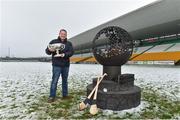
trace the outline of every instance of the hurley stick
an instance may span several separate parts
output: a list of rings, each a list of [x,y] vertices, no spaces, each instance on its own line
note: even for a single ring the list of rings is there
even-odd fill
[[[94,115],[98,113],[98,109],[96,104],[97,94],[99,85],[98,83],[94,94],[94,95],[90,109],[90,114]]]
[[[90,99],[95,91],[97,87],[103,79],[105,75],[106,76],[108,74],[104,73],[104,75],[100,77],[98,77],[97,84],[96,85],[88,96],[84,101],[79,104],[79,110],[82,110],[86,108],[87,107],[87,103],[89,103]]]

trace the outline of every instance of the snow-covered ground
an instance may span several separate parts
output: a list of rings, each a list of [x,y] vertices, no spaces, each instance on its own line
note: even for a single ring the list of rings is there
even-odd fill
[[[37,102],[39,97],[43,95],[48,96],[49,94],[49,90],[52,72],[51,74],[52,68],[50,63],[34,62],[0,62],[0,119],[7,118],[17,118],[21,119],[36,118],[36,114],[27,112],[31,105]],[[173,100],[177,100],[177,98],[179,102],[180,96],[180,67],[170,66],[149,66],[127,65],[122,66],[122,73],[131,73],[135,74],[136,79],[135,84],[141,87],[153,87],[153,89],[157,89],[160,94],[164,94]],[[74,90],[85,90],[87,85],[92,82],[92,78],[101,74],[102,72],[102,65],[82,64],[71,64],[69,76],[69,89]],[[142,101],[140,105],[136,108],[130,109],[131,110],[118,111],[114,112],[109,110],[103,110],[103,114],[115,114],[121,115],[127,112],[132,113],[136,113],[140,111],[149,104],[145,101]],[[58,84],[61,85],[61,79]]]
[[[153,89],[161,89],[158,91],[162,93],[162,94],[166,93],[166,94],[170,99],[174,100],[180,99],[180,66],[157,66],[148,66],[134,65],[130,66],[132,65],[127,65],[122,67],[122,71],[126,73],[131,73],[135,74],[136,81],[135,79],[135,84],[141,87],[145,87],[143,86],[149,87],[153,87]]]

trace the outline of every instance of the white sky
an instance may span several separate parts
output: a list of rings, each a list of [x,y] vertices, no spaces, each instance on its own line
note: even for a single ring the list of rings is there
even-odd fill
[[[0,0],[0,45],[0,56],[8,56],[8,48],[10,48],[10,56],[21,57],[37,57],[46,56],[44,51],[49,41],[57,37],[59,29],[63,28],[68,31],[68,38],[72,37],[80,33],[103,23],[113,19],[131,11],[148,4],[157,0]]]

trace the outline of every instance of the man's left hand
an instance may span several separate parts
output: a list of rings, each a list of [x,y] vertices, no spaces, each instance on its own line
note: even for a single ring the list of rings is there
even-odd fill
[[[64,57],[66,55],[63,53],[59,55],[61,56],[59,57]]]

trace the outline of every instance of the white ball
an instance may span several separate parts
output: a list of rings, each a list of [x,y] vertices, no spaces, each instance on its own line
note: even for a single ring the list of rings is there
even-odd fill
[[[106,92],[107,92],[107,88],[103,88],[103,91]]]

